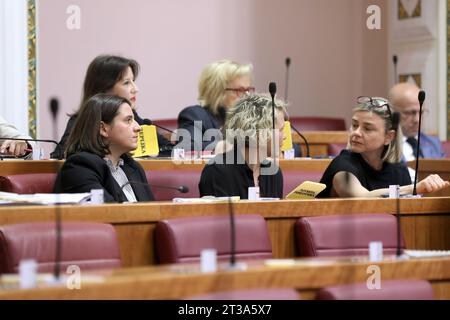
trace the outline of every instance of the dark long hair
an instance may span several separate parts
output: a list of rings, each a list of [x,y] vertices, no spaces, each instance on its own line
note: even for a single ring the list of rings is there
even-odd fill
[[[127,99],[113,95],[100,93],[88,99],[83,106],[80,111],[74,126],[69,137],[66,150],[66,157],[81,151],[87,151],[98,155],[102,157],[110,153],[109,145],[100,134],[101,121],[107,124],[111,124],[118,112],[121,105],[125,103],[131,106],[131,104]]]
[[[137,78],[139,73],[140,67],[137,61],[119,56],[109,55],[100,55],[93,60],[88,67],[85,78],[83,88],[83,94],[79,109],[74,113],[78,115],[88,99],[99,93],[106,93],[112,89],[117,82],[121,80],[129,66],[133,72],[134,77]]]

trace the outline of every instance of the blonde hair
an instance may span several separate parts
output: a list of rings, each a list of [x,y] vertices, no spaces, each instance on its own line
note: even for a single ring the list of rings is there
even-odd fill
[[[379,116],[384,120],[385,128],[385,132],[386,134],[389,130],[393,130],[393,125],[392,120],[394,112],[386,99],[379,97],[373,97],[372,99],[375,104],[370,102],[366,102],[360,103],[353,109],[353,113],[360,112],[371,112]],[[395,136],[392,140],[389,145],[385,146],[383,151],[381,160],[391,163],[397,163],[401,161],[402,155],[402,140],[403,136],[401,131],[398,126],[395,131]],[[347,149],[351,150],[350,140],[347,145]],[[387,106],[379,107],[385,104]]]
[[[265,134],[264,138],[271,139],[273,134],[272,129],[273,126],[272,103],[271,97],[265,94],[252,94],[248,93],[236,103],[236,105],[228,110],[225,124],[223,129],[225,130],[224,135],[227,141],[233,144],[236,136],[239,139],[245,139],[254,142],[258,141],[258,135],[261,139],[261,134]],[[275,110],[283,113],[284,118],[287,119],[288,117],[286,109],[287,105],[284,101],[276,99],[275,102]],[[236,133],[231,135],[227,134],[227,130],[232,130]],[[264,141],[260,141],[262,144]]]
[[[223,105],[226,97],[226,88],[230,82],[237,77],[244,76],[252,77],[252,72],[253,68],[251,64],[242,65],[236,62],[229,60],[219,60],[221,61],[214,62],[206,66],[201,73],[198,86],[199,95],[198,100],[201,106],[209,108],[213,114],[218,115],[218,108]]]

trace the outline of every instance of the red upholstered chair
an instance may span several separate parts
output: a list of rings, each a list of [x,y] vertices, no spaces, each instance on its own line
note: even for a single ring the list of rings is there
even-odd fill
[[[145,171],[147,179],[151,187],[155,200],[160,201],[170,201],[174,198],[178,197],[187,198],[199,198],[199,193],[198,184],[200,179],[201,169],[194,169],[190,170],[149,170]],[[156,186],[172,186],[177,187],[181,185],[187,186],[189,189],[189,193],[181,193],[176,190],[159,187]]]
[[[56,177],[56,173],[34,173],[32,174],[24,174],[5,176],[0,176],[0,191],[22,194],[47,193],[52,193],[54,184]]]
[[[77,222],[63,222],[61,231],[62,249],[61,269],[63,273],[69,265],[77,265],[83,270],[121,267],[121,261],[118,243],[114,229],[110,224]],[[56,238],[55,223],[44,223],[29,223],[0,226],[0,273],[17,273],[20,261],[24,259],[33,259],[38,262],[38,272],[53,272],[55,261]]]
[[[383,252],[386,254],[395,254],[397,245],[397,222],[395,216],[388,214],[353,214],[351,215],[319,216],[317,217],[302,217],[296,222],[295,229],[296,243],[300,256],[336,256],[367,255],[370,241],[381,241],[383,244]],[[401,248],[405,248],[403,237],[401,237]]]
[[[345,120],[342,118],[318,117],[290,117],[290,122],[295,128],[301,132],[304,131],[346,131],[347,129],[345,124]]]
[[[295,188],[303,182],[308,181],[319,182],[323,174],[323,171],[313,171],[291,170],[283,170],[283,196],[285,196],[291,192]]]
[[[249,289],[247,290],[235,290],[231,291],[215,292],[199,295],[184,298],[186,300],[300,300],[299,293],[294,289]]]
[[[318,300],[434,300],[434,294],[431,286],[429,282],[424,280],[381,280],[381,289],[368,289],[367,284],[363,283],[335,286],[322,289],[318,291],[316,298]]]
[[[342,143],[331,143],[327,145],[328,151],[328,155],[331,156],[335,156],[339,155],[342,150],[346,149],[347,145],[348,144]]]
[[[442,148],[445,154],[446,158],[450,158],[450,140],[446,141],[443,141],[441,142]]]
[[[208,248],[214,248],[217,250],[218,260],[224,260],[229,259],[230,253],[230,231],[229,216],[218,216],[210,217],[198,217],[163,220],[159,221],[156,225],[155,232],[155,239],[157,256],[160,263],[172,263],[195,262],[199,261],[201,250]],[[236,237],[236,259],[243,259],[272,258],[272,250],[266,223],[263,217],[256,215],[235,215]]]

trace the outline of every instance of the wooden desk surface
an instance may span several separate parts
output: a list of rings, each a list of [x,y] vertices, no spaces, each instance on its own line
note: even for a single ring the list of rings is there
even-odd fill
[[[339,259],[335,260],[329,259],[307,259],[297,260],[295,265],[290,267],[269,267],[260,262],[249,262],[247,271],[222,271],[206,274],[198,273],[198,265],[184,265],[165,267],[153,267],[116,270],[104,278],[104,282],[95,284],[82,283],[81,290],[70,290],[64,287],[50,287],[26,290],[0,290],[0,299],[177,299],[208,292],[255,288],[276,288],[285,287],[297,289],[303,299],[313,298],[315,290],[327,286],[360,282],[364,283],[373,272],[368,272],[370,266],[378,266],[381,271],[381,281],[395,279],[425,279],[431,282],[437,299],[450,299],[450,258],[434,259],[416,259],[395,261],[393,257],[388,258],[375,264],[364,259],[357,260]]]
[[[0,173],[2,176],[18,174],[35,173],[42,173],[57,172],[64,162],[61,160],[23,161],[25,160],[8,160],[6,161],[0,161]],[[182,163],[178,163],[170,159],[162,158],[161,159],[143,160],[138,160],[145,170],[177,170],[196,169],[201,170],[208,160],[187,161]],[[292,170],[324,171],[332,159],[316,159],[299,158],[292,160],[280,159],[280,166],[283,171]],[[423,177],[432,173],[436,173],[450,180],[450,159],[422,159],[419,164],[419,176]],[[415,162],[408,162],[408,167],[415,168]]]
[[[19,174],[36,173],[52,173],[57,172],[64,162],[61,160],[37,160],[33,161],[17,160],[9,160],[7,161],[0,161],[0,175],[3,176]],[[137,161],[143,166],[144,170],[201,170],[207,162],[209,160],[203,160],[189,161],[178,163],[169,159],[162,159],[142,160]],[[314,159],[298,158],[293,160],[280,160],[280,166],[283,171],[293,170],[324,171],[332,159]]]
[[[117,231],[123,265],[127,267],[134,266],[150,265],[155,263],[154,249],[154,230],[156,222],[163,219],[167,219],[184,217],[224,215],[229,213],[228,203],[204,204],[176,204],[169,202],[152,202],[154,203],[114,204],[98,206],[64,206],[58,207],[63,221],[85,221],[111,223]],[[235,214],[260,214],[266,219],[271,240],[274,257],[279,258],[288,258],[297,256],[294,241],[294,225],[299,217],[342,214],[375,213],[385,213],[396,214],[396,201],[389,199],[329,199],[317,200],[289,200],[260,202],[242,201],[233,205]],[[450,249],[450,198],[400,199],[400,205],[402,216],[401,225],[407,246],[411,249]],[[23,206],[19,207],[3,206],[0,210],[0,225],[29,222],[48,221],[54,221],[56,207],[50,206]]]

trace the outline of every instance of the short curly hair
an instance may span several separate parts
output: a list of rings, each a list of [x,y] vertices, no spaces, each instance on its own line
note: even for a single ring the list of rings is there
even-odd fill
[[[265,94],[260,94],[248,93],[236,103],[236,105],[228,110],[225,124],[224,125],[224,136],[228,142],[233,143],[236,138],[249,140],[254,143],[259,138],[272,139],[272,120],[272,102],[271,97]],[[286,109],[287,105],[284,101],[277,99],[275,101],[275,110],[282,113],[286,120],[288,117]],[[230,130],[234,134],[227,134]]]

